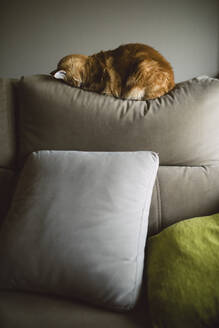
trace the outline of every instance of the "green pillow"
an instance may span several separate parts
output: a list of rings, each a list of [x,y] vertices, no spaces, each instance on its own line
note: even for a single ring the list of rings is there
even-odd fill
[[[219,214],[215,214],[211,216],[193,218],[180,222],[169,227],[153,237],[149,238],[147,246],[146,273],[147,294],[150,314],[152,323],[152,327],[185,328],[212,327],[219,327]]]

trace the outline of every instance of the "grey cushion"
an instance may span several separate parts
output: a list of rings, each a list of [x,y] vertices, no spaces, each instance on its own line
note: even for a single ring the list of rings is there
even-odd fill
[[[149,219],[149,227],[148,234],[151,235],[161,231],[164,228],[172,224],[191,217],[208,215],[219,212],[219,164],[215,165],[207,166],[160,166],[159,169],[152,196]]]
[[[15,105],[16,99],[15,94],[15,90],[19,80],[7,79],[0,79],[0,146],[1,144],[0,151],[0,168],[14,168],[16,159],[16,145],[15,124]]]
[[[111,311],[97,307],[92,306],[83,302],[76,302],[59,297],[49,297],[46,295],[40,295],[36,293],[11,292],[6,292],[0,291],[0,318],[1,328],[104,328],[150,328],[147,312],[148,308],[145,304],[145,299],[141,299],[137,306],[131,311],[127,312],[123,312]]]
[[[9,208],[16,181],[15,176],[16,178],[16,176],[13,170],[0,168],[0,225],[7,212]]]
[[[15,174],[14,170],[16,165],[16,146],[15,123],[15,105],[16,101],[15,90],[19,80],[9,79],[0,79],[0,225],[2,220],[7,213],[8,208],[11,200],[11,196],[14,190]]]
[[[48,76],[32,76],[23,78],[20,83],[19,93],[21,102],[20,113],[20,156],[22,160],[29,153],[35,150],[43,149],[119,151],[124,150],[152,150],[158,152],[161,164],[152,199],[152,204],[149,219],[149,234],[157,233],[167,226],[180,220],[196,216],[207,215],[219,211],[219,181],[218,177],[219,163],[219,114],[219,80],[206,77],[195,78],[181,83],[168,94],[158,99],[147,101],[141,101],[123,100],[77,89],[67,85]]]
[[[219,103],[219,80],[204,77],[193,79],[182,83],[168,94],[155,100],[145,101],[122,100],[74,88],[48,76],[32,76],[23,78],[20,83],[19,93],[21,102],[20,113],[20,153],[21,159],[33,151],[45,149],[71,150],[108,151],[152,150],[159,153],[160,165],[208,165],[219,161],[219,146],[218,137],[219,117],[218,113]]]
[[[156,154],[151,152],[87,152],[43,151],[30,155],[21,173],[9,213],[3,224],[0,236],[0,289],[35,291],[80,299],[113,309],[122,310],[127,310],[133,307],[138,298],[142,279],[145,241],[147,232],[148,216],[153,186],[158,167],[158,158]]]

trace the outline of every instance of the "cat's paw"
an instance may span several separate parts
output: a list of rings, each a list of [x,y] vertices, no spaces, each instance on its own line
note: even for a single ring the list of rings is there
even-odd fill
[[[134,87],[133,88],[126,92],[122,95],[122,98],[128,99],[139,100],[143,100],[145,95],[145,91],[144,88]]]

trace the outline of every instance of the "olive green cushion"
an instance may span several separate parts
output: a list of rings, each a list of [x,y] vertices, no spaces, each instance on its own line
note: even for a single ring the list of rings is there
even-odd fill
[[[146,274],[148,303],[150,307],[150,311],[152,327],[184,328],[213,327],[219,327],[219,214],[215,214],[211,216],[199,217],[183,221],[167,228],[155,236],[149,238],[148,243]]]

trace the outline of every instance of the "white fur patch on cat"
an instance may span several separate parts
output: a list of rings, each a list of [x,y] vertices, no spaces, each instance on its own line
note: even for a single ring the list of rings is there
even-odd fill
[[[64,81],[66,73],[64,70],[59,70],[61,71],[57,71],[54,75],[54,78],[59,79],[63,79]]]
[[[135,87],[136,88],[132,88],[125,96],[126,100],[127,99],[142,100],[143,99],[145,94],[145,90],[141,88]]]

